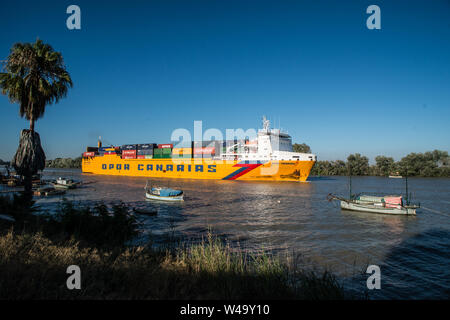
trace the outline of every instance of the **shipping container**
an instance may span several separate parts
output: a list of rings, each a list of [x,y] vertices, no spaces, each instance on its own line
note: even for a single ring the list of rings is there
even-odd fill
[[[95,152],[84,152],[83,155],[83,157],[94,157],[95,156]]]
[[[161,149],[163,154],[172,154],[172,149],[168,148],[163,148]]]
[[[87,147],[86,150],[86,152],[98,152],[98,149],[100,148],[96,147]]]
[[[153,155],[153,150],[155,149],[138,149],[137,151],[137,155]]]
[[[158,148],[173,148],[173,144],[158,144]]]
[[[171,158],[171,154],[155,154],[154,156],[153,154],[153,159],[169,159]]]
[[[139,159],[145,159],[145,155],[137,155],[136,158]]]
[[[151,150],[155,148],[156,148],[157,145],[152,143],[147,143],[149,144],[138,144],[137,147],[138,150]]]
[[[136,150],[122,150],[122,155],[130,155],[135,156],[136,154]]]
[[[173,148],[172,151],[174,154],[175,152],[182,153],[188,153],[192,152],[192,148]]]
[[[214,155],[215,153],[215,147],[202,147],[200,148],[194,148],[193,152],[194,156],[196,154],[210,154]]]
[[[135,154],[134,156],[129,155],[131,156],[127,155],[122,155],[122,159],[136,159],[136,158]]]
[[[202,141],[202,147],[214,147],[218,149],[219,148],[224,145],[222,140],[209,140],[207,141]]]
[[[147,159],[152,159],[153,157],[153,155],[144,155],[144,158]]]
[[[136,144],[128,144],[126,145],[122,145],[121,148],[123,150],[136,150],[137,146]]]

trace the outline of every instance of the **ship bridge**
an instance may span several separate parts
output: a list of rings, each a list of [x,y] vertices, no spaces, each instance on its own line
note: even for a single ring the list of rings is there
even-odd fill
[[[255,147],[254,148],[253,152],[246,152],[238,154],[223,154],[221,159],[226,159],[230,156],[242,160],[254,160],[279,161],[288,160],[293,161],[297,160],[302,161],[316,161],[317,159],[316,155],[308,153],[303,153],[293,152],[292,142],[292,138],[287,132],[283,132],[279,129],[270,129],[270,122],[264,115],[263,120],[263,128],[258,130],[257,138],[253,141],[250,141],[250,145]]]

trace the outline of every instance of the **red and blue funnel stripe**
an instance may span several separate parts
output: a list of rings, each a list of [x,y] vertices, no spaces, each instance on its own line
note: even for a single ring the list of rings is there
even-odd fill
[[[263,164],[261,161],[245,161],[236,164],[232,167],[238,167],[240,168],[227,176],[222,179],[224,180],[234,180],[242,176]]]

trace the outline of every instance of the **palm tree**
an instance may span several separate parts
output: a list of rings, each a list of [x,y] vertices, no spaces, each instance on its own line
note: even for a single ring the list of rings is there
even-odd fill
[[[29,120],[29,130],[22,130],[19,147],[13,159],[12,163],[18,174],[25,176],[25,191],[31,193],[31,176],[45,167],[45,155],[40,144],[40,137],[34,129],[36,120],[44,115],[46,106],[53,103],[57,103],[60,99],[66,96],[69,87],[72,87],[72,80],[64,65],[61,53],[54,51],[52,47],[38,39],[35,43],[18,43],[14,44],[7,59],[3,64],[3,70],[0,74],[0,86],[3,94],[7,95],[11,103],[19,103],[19,115]]]
[[[7,95],[12,103],[19,103],[20,107],[19,111],[21,116],[30,121],[30,130],[34,132],[34,124],[36,120],[44,115],[46,105],[56,103],[62,98],[66,96],[69,87],[72,87],[72,81],[69,74],[65,69],[61,53],[54,51],[52,47],[38,39],[35,43],[16,43],[12,48],[4,67],[6,73],[0,73],[0,86],[2,89],[2,93]]]

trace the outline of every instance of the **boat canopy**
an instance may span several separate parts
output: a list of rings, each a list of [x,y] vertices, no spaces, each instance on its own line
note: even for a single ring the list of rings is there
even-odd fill
[[[182,194],[182,192],[181,190],[177,190],[168,188],[163,189],[159,190],[159,195],[163,197],[167,197],[178,196]],[[152,191],[156,191],[157,190],[156,188],[152,188]]]
[[[397,208],[402,205],[402,196],[386,196],[385,195],[384,200],[386,204],[386,207],[391,208]]]

